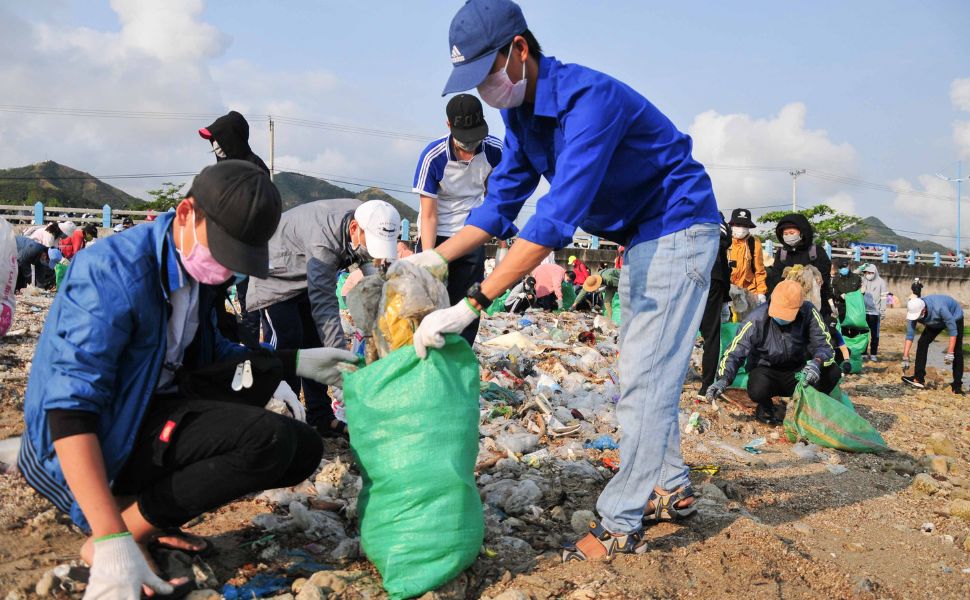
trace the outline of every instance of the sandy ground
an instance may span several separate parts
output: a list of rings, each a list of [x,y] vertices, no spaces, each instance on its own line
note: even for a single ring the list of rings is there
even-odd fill
[[[576,537],[569,520],[578,510],[590,510],[610,471],[603,466],[578,479],[565,471],[522,464],[496,466],[487,477],[535,478],[543,489],[540,515],[525,514],[502,523],[486,540],[486,551],[462,577],[429,598],[573,599],[612,598],[966,598],[970,596],[970,514],[959,517],[961,503],[970,500],[970,400],[949,393],[939,372],[930,372],[937,388],[915,393],[899,383],[902,340],[898,315],[893,315],[884,333],[881,362],[866,364],[865,372],[842,383],[860,413],[878,428],[894,452],[880,456],[830,452],[818,461],[794,456],[781,428],[769,428],[754,422],[744,392],[729,392],[734,401],[715,411],[693,401],[693,383],[685,386],[682,409],[699,411],[711,426],[703,434],[684,434],[683,451],[689,464],[719,466],[717,474],[692,473],[693,484],[699,492],[699,515],[683,524],[660,524],[649,529],[650,549],[641,556],[621,556],[606,562],[560,564],[558,545]],[[284,572],[292,560],[265,547],[304,548],[346,582],[330,598],[381,598],[375,569],[364,558],[333,559],[316,541],[293,533],[266,541],[266,532],[249,523],[254,515],[282,510],[266,501],[242,499],[190,524],[193,532],[211,537],[217,551],[203,560],[212,569],[211,587],[243,582],[257,572]],[[37,585],[53,567],[74,562],[83,536],[17,475],[1,475],[0,486],[0,599],[36,597]],[[33,350],[50,299],[39,297],[20,302],[11,334],[0,343],[0,440],[22,432],[22,401]],[[83,569],[50,586],[49,597],[81,597]],[[738,457],[715,446],[716,439],[738,447],[761,435],[769,439],[762,454]],[[328,441],[327,458],[350,458],[346,444]],[[936,452],[953,455],[931,463],[924,455]],[[928,441],[933,432],[946,441]],[[527,544],[512,543],[498,532]]]

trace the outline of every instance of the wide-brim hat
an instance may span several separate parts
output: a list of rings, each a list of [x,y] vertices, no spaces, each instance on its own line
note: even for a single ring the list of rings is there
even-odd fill
[[[594,292],[598,290],[602,285],[602,278],[599,274],[590,275],[584,282],[583,287],[584,291],[589,292]]]

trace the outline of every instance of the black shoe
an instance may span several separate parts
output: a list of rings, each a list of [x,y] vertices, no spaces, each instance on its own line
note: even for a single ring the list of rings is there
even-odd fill
[[[951,390],[954,394],[961,395],[965,395],[965,393],[962,387],[962,383],[958,384],[955,383],[951,385]]]
[[[767,407],[759,405],[756,410],[755,417],[756,420],[767,425],[775,426],[781,423],[776,416],[774,406]]]
[[[920,389],[925,389],[925,383],[914,376],[904,376],[900,379],[905,383],[915,388]]]

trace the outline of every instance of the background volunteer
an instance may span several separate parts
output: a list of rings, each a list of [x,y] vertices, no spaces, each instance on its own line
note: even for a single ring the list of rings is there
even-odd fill
[[[949,335],[949,342],[944,357],[944,364],[952,364],[953,380],[951,384],[951,392],[962,395],[964,314],[961,304],[952,297],[944,295],[928,295],[921,298],[911,298],[907,305],[907,330],[904,345],[902,367],[904,372],[910,368],[909,357],[918,322],[923,324],[924,328],[917,345],[916,361],[914,375],[902,377],[903,382],[918,389],[925,389],[926,364],[929,346],[942,331],[946,330]]]
[[[630,87],[603,73],[545,56],[516,4],[507,0],[470,0],[458,12],[450,24],[449,47],[454,68],[443,93],[459,92],[476,86],[484,102],[501,109],[506,128],[503,159],[491,176],[484,204],[471,212],[465,227],[433,253],[423,252],[408,260],[431,267],[464,255],[494,237],[509,238],[516,234],[514,221],[543,176],[551,185],[503,261],[468,299],[425,317],[415,334],[415,350],[421,356],[444,343],[444,333],[461,331],[494,299],[538,265],[550,250],[569,245],[577,228],[627,247],[620,283],[623,317],[621,332],[621,396],[616,414],[624,434],[620,441],[621,467],[600,496],[597,507],[602,519],[564,557],[565,561],[638,550],[643,544],[641,519],[654,493],[669,495],[688,484],[688,471],[680,451],[677,406],[717,247],[719,219],[710,180],[703,167],[692,158],[690,138],[676,129],[666,116]]]
[[[743,208],[739,208],[732,211],[731,218],[728,224],[731,228],[731,244],[729,250],[729,263],[731,267],[730,283],[748,291],[756,296],[759,305],[767,301],[767,274],[764,262],[763,246],[760,239],[750,233],[756,226],[751,217],[750,210]]]
[[[420,195],[419,240],[418,251],[430,250],[443,243],[462,228],[470,211],[482,203],[489,175],[501,160],[502,142],[489,134],[481,103],[474,95],[460,94],[453,97],[446,106],[447,124],[451,133],[430,143],[420,155],[414,178],[413,191]],[[464,298],[470,286],[483,280],[485,255],[484,248],[480,247],[449,263],[447,286],[450,302],[455,303]],[[470,345],[474,345],[479,323],[477,319],[460,333]]]

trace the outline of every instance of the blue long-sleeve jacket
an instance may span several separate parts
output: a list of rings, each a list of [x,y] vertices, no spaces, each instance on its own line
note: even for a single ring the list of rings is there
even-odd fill
[[[824,321],[811,302],[806,301],[802,305],[794,321],[786,326],[781,326],[769,316],[767,303],[757,307],[739,327],[737,335],[729,344],[723,355],[717,371],[717,377],[732,382],[743,363],[750,370],[757,367],[771,367],[795,369],[814,359],[825,365],[831,364],[835,357],[830,335]]]
[[[76,256],[50,310],[35,352],[24,403],[25,430],[18,464],[28,482],[86,530],[89,525],[68,486],[54,448],[46,413],[55,409],[90,412],[99,416],[98,434],[109,482],[113,482],[127,461],[158,380],[166,350],[166,331],[170,310],[167,298],[172,269],[180,269],[169,233],[175,213],[165,213],[152,223],[109,237]],[[212,309],[218,295],[208,286],[200,286],[200,325],[193,344],[196,368],[245,352],[245,347],[229,343],[216,331]]]
[[[540,57],[535,103],[501,111],[506,128],[502,160],[490,176],[485,202],[471,212],[466,222],[504,240],[517,233],[513,222],[543,176],[550,182],[550,191],[537,202],[536,211],[519,233],[519,237],[547,247],[560,248],[570,244],[577,228],[629,247],[699,224],[720,222],[711,182],[703,166],[691,157],[692,141],[642,95],[616,79],[586,67],[562,63],[551,57]]]
[[[913,321],[907,321],[907,327],[906,340],[914,340],[917,322],[922,323],[925,327],[935,329],[946,329],[950,337],[956,337],[958,333],[957,320],[963,318],[963,309],[958,301],[948,295],[929,295],[922,298],[926,305],[927,314],[924,318]]]

